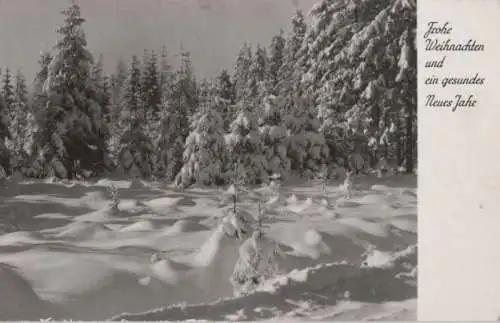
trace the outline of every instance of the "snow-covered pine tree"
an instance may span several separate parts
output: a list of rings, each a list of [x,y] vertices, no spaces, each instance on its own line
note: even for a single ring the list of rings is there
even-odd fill
[[[163,46],[161,52],[159,71],[159,83],[162,99],[166,96],[170,96],[170,93],[164,93],[167,92],[171,92],[174,81],[174,77],[173,73],[172,68],[168,60],[169,54],[166,46]]]
[[[120,121],[122,110],[122,106],[121,106],[124,95],[125,85],[128,75],[128,70],[124,61],[120,56],[115,71],[111,76],[110,93],[109,123],[110,135],[107,144],[107,148],[109,155],[110,163],[115,167],[117,167],[119,163],[119,148],[122,131],[120,127]]]
[[[48,67],[53,57],[49,52],[41,52],[38,62],[40,70],[36,75],[33,85],[33,91],[31,105],[31,110],[33,114],[34,122],[33,126],[31,128],[33,138],[30,149],[30,165],[25,175],[31,177],[41,177],[46,176],[47,161],[45,159],[46,155],[44,151],[45,141],[35,140],[36,134],[41,134],[40,125],[45,125],[46,105],[47,101],[48,101],[46,93],[44,91],[44,85],[48,75]]]
[[[2,85],[0,93],[3,103],[5,116],[7,119],[8,134],[9,134],[8,140],[3,140],[0,150],[6,156],[1,158],[0,165],[3,165],[4,173],[0,169],[0,173],[7,175],[11,173],[13,165],[12,163],[17,163],[15,144],[16,138],[13,137],[13,132],[14,128],[13,123],[15,116],[15,106],[16,100],[14,90],[14,85],[12,81],[12,75],[9,68],[6,67],[2,76]]]
[[[9,119],[8,112],[6,106],[7,106],[3,97],[2,93],[0,93],[0,180],[4,179],[9,175],[10,171],[10,152],[5,144],[6,140],[10,138],[9,125]]]
[[[120,108],[121,100],[123,96],[124,85],[128,75],[127,67],[125,63],[121,57],[117,64],[116,69],[111,78],[111,116],[110,118],[112,125],[116,124],[118,120],[120,112]]]
[[[190,120],[197,110],[199,103],[198,91],[197,87],[197,83],[192,62],[190,53],[186,51],[181,51],[181,57],[180,66],[178,71],[176,91],[178,92],[178,105],[184,105]],[[187,126],[182,128],[184,138],[186,138],[189,132],[189,127]]]
[[[186,140],[183,158],[184,163],[182,168],[176,179],[177,186],[187,187],[195,183],[206,185],[220,185],[224,183],[224,169],[223,160],[225,152],[225,147],[222,117],[220,115],[216,106],[216,102],[217,98],[207,95],[199,110],[194,117],[191,126],[191,132]]]
[[[189,134],[189,122],[198,107],[198,94],[197,85],[189,53],[184,51],[181,55],[180,67],[175,76],[175,80],[170,88],[168,87],[169,94],[165,92],[163,96],[163,116],[161,126],[160,140],[158,145],[161,152],[159,159],[159,168],[165,169],[165,175],[167,180],[173,181],[183,166],[183,152],[186,139]]]
[[[155,52],[151,51],[148,56],[145,57],[144,66],[142,74],[142,82],[141,86],[143,99],[144,103],[146,106],[147,120],[157,120],[159,114],[161,102],[161,92],[158,67],[157,64],[157,56]]]
[[[101,53],[98,58],[94,63],[91,68],[91,73],[90,75],[94,90],[101,106],[106,120],[107,122],[109,119],[110,111],[111,97],[109,79],[105,74],[103,69],[104,59]]]
[[[263,99],[263,111],[262,124],[260,128],[261,137],[263,142],[267,165],[267,170],[269,175],[275,174],[279,174],[283,179],[287,179],[290,171],[291,163],[287,153],[288,143],[288,135],[286,127],[283,121],[283,117],[281,113],[281,109],[279,98],[273,95],[269,95]]]
[[[285,121],[289,136],[288,143],[288,155],[291,160],[291,169],[302,176],[309,177],[313,177],[318,171],[319,167],[328,160],[329,152],[323,135],[320,131],[319,123],[314,114],[314,108],[308,95],[299,92],[295,97],[290,111]]]
[[[2,79],[2,90],[1,92],[4,99],[5,103],[10,119],[13,119],[14,112],[13,110],[15,102],[15,98],[14,85],[12,74],[9,68],[7,67],[4,71]]]
[[[139,65],[139,61],[134,54],[128,76],[125,82],[125,84],[121,107],[122,107],[119,124],[119,143],[117,151],[119,152],[119,171],[137,177],[147,177],[151,175],[152,169],[152,159],[153,149],[150,138],[145,132],[145,115],[141,98],[141,87],[140,80],[141,74]]]
[[[246,97],[247,93],[248,93],[247,88],[249,82],[249,78],[250,70],[252,62],[252,50],[251,46],[246,42],[241,48],[238,54],[234,70],[233,78],[233,82],[235,93],[235,101],[238,102],[242,99]]]
[[[235,97],[234,87],[231,81],[231,77],[226,69],[223,69],[219,74],[216,79],[216,93],[220,100],[220,112],[223,119],[224,131],[229,132],[231,122],[234,120],[235,113],[234,109]]]
[[[269,78],[273,89],[273,93],[276,94],[276,87],[281,79],[280,72],[283,66],[285,60],[285,56],[286,40],[284,35],[284,31],[281,29],[278,35],[274,36],[271,42],[269,53]]]
[[[392,9],[392,13],[399,13],[398,22],[407,26],[406,29],[399,38],[399,45],[401,49],[398,64],[399,70],[395,80],[397,84],[396,89],[401,101],[404,110],[403,115],[405,119],[405,171],[408,173],[413,173],[417,157],[417,153],[416,149],[417,145],[417,119],[417,88],[415,85],[417,74],[416,17],[416,3],[411,7],[402,2],[398,2]]]
[[[246,92],[246,99],[254,101],[258,109],[257,113],[260,115],[262,111],[261,104],[264,98],[272,92],[272,86],[271,82],[269,78],[269,59],[265,48],[257,45],[254,55],[253,55],[248,76],[248,82]]]
[[[403,45],[400,39],[408,29],[414,30],[414,19],[405,19],[416,15],[416,2],[412,0],[372,0],[357,2],[347,0],[331,1],[325,0],[311,9],[311,23],[306,33],[305,39],[299,53],[299,59],[296,67],[312,85],[314,104],[326,106],[345,119],[344,123],[346,139],[352,146],[343,159],[356,159],[355,168],[364,167],[364,163],[369,157],[368,142],[374,142],[371,138],[379,140],[390,123],[395,123],[395,127],[402,130],[406,120],[400,106],[408,106],[400,102],[401,96],[396,78],[400,70],[399,63]],[[395,148],[389,148],[389,155],[395,150],[397,162],[402,162],[404,136],[396,136]],[[416,129],[412,127],[410,138],[415,138]],[[416,83],[406,82],[405,87]],[[411,73],[410,79],[416,77]]]
[[[301,48],[307,28],[302,11],[298,10],[292,20],[292,31],[285,40],[285,46],[283,62],[279,71],[278,76],[277,92],[282,98],[290,100],[287,104],[289,106],[293,105],[292,99],[295,87],[297,84],[301,76],[295,68],[299,57],[299,51]]]
[[[144,66],[141,85],[142,101],[144,105],[146,115],[145,117],[147,132],[153,146],[153,147],[157,147],[160,135],[161,121],[161,92],[159,74],[157,63],[157,57],[155,52],[151,51],[147,57],[145,57]],[[156,170],[158,168],[155,162],[152,169]],[[153,161],[156,162],[156,156],[153,156]]]
[[[10,123],[10,130],[12,137],[11,143],[12,145],[11,151],[12,151],[11,159],[12,171],[25,173],[26,168],[28,165],[28,157],[30,157],[33,140],[34,117],[28,103],[28,93],[26,81],[23,74],[18,70],[15,80],[15,101],[12,107],[12,119]]]
[[[109,77],[104,72],[104,58],[102,54],[100,54],[97,60],[92,65],[90,71],[90,79],[93,91],[93,96],[101,108],[102,118],[102,122],[106,125],[102,129],[100,135],[105,140],[100,140],[99,143],[98,149],[105,152],[104,155],[105,157],[104,162],[105,168],[109,170],[111,167],[112,162],[109,158],[110,154],[109,147],[109,141],[111,138],[111,115],[112,111],[111,102],[111,94],[109,81]]]
[[[85,19],[81,17],[79,6],[73,3],[66,9],[62,11],[64,22],[57,30],[60,38],[55,47],[55,53],[48,67],[48,74],[44,84],[43,90],[46,100],[43,115],[39,120],[39,130],[35,138],[42,154],[41,160],[45,163],[46,175],[71,178],[81,176],[88,177],[91,173],[98,174],[105,168],[105,153],[102,148],[106,139],[106,124],[104,123],[102,109],[96,96],[89,78],[90,66],[93,60],[92,56],[86,48],[87,43],[82,27]]]
[[[177,126],[176,121],[178,119],[177,112],[174,105],[174,91],[176,84],[175,74],[173,73],[172,68],[168,60],[168,52],[166,46],[162,46],[159,71],[159,83],[161,95],[160,102],[160,117],[159,132],[156,145],[159,147],[155,155],[155,175],[159,177],[166,177],[170,180],[173,180],[173,176],[177,174],[169,175],[167,173],[168,164],[172,157],[176,150],[172,147],[178,145],[175,144]]]
[[[238,182],[246,184],[259,184],[264,182],[268,179],[267,172],[267,163],[264,154],[264,147],[261,140],[258,125],[255,107],[252,100],[247,100],[243,99],[238,104],[238,113],[235,119],[231,125],[231,131],[226,137],[226,143],[230,158],[229,165],[237,165],[236,173],[238,177]]]

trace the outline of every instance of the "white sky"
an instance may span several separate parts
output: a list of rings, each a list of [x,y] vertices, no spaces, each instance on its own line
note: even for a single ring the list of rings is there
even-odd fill
[[[307,15],[309,8],[318,0],[77,0],[86,22],[84,27],[90,49],[96,57],[102,52],[108,70],[114,69],[116,61],[121,55],[127,62],[132,54],[142,55],[144,48],[159,50],[164,43],[172,54],[177,53],[181,45],[191,52],[197,74],[211,76],[222,68],[231,68],[241,44],[247,40],[253,43],[260,43],[268,45],[272,37],[280,28],[288,29],[296,8],[302,8]],[[38,61],[41,50],[50,49],[56,41],[55,27],[62,22],[61,10],[69,4],[69,0],[0,0],[0,66],[7,66],[13,70],[21,68],[28,80],[32,80],[38,68]]]

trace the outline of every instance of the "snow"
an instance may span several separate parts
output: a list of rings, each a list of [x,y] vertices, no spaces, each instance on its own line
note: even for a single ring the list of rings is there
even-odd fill
[[[24,216],[18,220],[21,231],[1,233],[5,223],[0,224],[0,320],[37,320],[41,318],[84,320],[105,320],[113,317],[140,320],[227,320],[232,317],[250,321],[280,319],[384,319],[414,319],[416,314],[416,257],[417,227],[415,178],[400,175],[375,179],[355,178],[353,182],[353,199],[344,200],[341,181],[328,181],[326,198],[318,184],[312,181],[269,187],[247,187],[252,194],[239,195],[239,208],[254,215],[258,206],[255,199],[264,188],[274,191],[261,202],[271,201],[272,207],[264,217],[264,233],[276,243],[285,255],[277,260],[281,273],[248,294],[233,297],[230,278],[238,258],[240,247],[250,236],[244,234],[241,240],[227,234],[219,221],[208,221],[223,213],[218,203],[222,189],[210,188],[185,189],[181,192],[172,189],[156,190],[152,183],[144,182],[141,190],[133,189],[132,181],[104,179],[94,183],[77,181],[71,187],[45,181],[13,182],[8,185],[13,194],[0,196],[0,203],[8,210],[22,209]],[[102,190],[113,185],[120,187],[120,214],[113,214],[109,208],[110,197]],[[366,293],[366,286],[377,279],[376,296]],[[274,244],[264,242],[258,245],[269,256]],[[334,207],[334,211],[321,202],[327,198]],[[332,286],[317,293],[319,286]],[[360,266],[363,254],[366,254],[364,266]],[[406,268],[405,262],[413,263],[413,268]],[[226,187],[223,191],[231,193],[232,188]],[[241,224],[229,222],[233,227]]]

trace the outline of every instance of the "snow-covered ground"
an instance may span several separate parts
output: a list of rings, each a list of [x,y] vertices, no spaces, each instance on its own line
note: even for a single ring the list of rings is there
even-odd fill
[[[0,189],[0,320],[34,320],[44,318],[84,320],[126,319],[131,320],[246,320],[251,321],[276,319],[297,320],[416,320],[417,214],[416,177],[399,175],[381,178],[362,177],[354,179],[353,197],[348,200],[343,197],[341,182],[328,182],[328,201],[324,200],[320,183],[310,182],[281,188],[278,196],[269,196],[263,199],[269,214],[264,222],[266,234],[278,241],[287,256],[278,262],[283,273],[266,282],[256,290],[243,296],[234,296],[229,279],[237,260],[240,241],[216,231],[217,217],[221,215],[220,188],[197,188],[181,191],[146,182],[101,180],[96,183],[36,181],[26,182],[7,182]],[[120,213],[111,212],[109,188],[112,184],[119,188]],[[239,207],[251,213],[257,212],[256,197],[246,194]],[[150,259],[161,250],[163,256],[154,263]]]

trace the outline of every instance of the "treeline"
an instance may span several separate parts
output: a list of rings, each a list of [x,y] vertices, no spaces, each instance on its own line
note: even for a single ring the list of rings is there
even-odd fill
[[[374,168],[382,160],[396,168],[413,173],[416,160],[416,2],[411,0],[370,0],[361,2],[325,0],[311,10],[312,22],[308,25],[299,10],[293,18],[290,32],[279,31],[268,46],[244,44],[237,55],[233,71],[223,70],[212,79],[197,80],[189,52],[180,53],[180,61],[174,70],[166,46],[159,53],[146,49],[142,57],[132,56],[129,62],[118,61],[115,72],[108,76],[104,71],[102,55],[95,59],[88,50],[79,7],[73,4],[63,12],[64,22],[57,30],[59,39],[52,52],[42,54],[31,96],[21,71],[14,76],[9,69],[3,69],[0,99],[0,177],[18,173],[26,177],[91,178],[113,173],[136,177],[164,179],[185,187],[194,183],[221,184],[236,180],[251,183],[265,182],[270,174],[279,174],[285,179],[293,174],[313,178],[326,164],[362,171]]]

